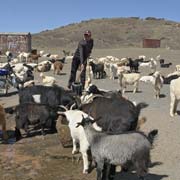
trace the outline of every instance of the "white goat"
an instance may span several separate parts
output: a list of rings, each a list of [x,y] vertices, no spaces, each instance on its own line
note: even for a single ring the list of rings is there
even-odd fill
[[[51,54],[49,58],[52,59],[58,59],[59,57],[59,55],[57,54]]]
[[[28,63],[28,58],[30,57],[30,53],[22,52],[17,56],[20,60],[20,62],[24,62],[24,58],[26,63],[27,61]]]
[[[156,71],[152,76],[142,76],[139,80],[139,81],[147,83],[151,83],[153,86],[155,93],[155,98],[157,98],[158,100],[160,93],[160,91],[163,85],[163,79],[160,73],[161,72]]]
[[[171,81],[170,86],[170,96],[171,100],[170,105],[170,116],[174,117],[172,116],[177,115],[177,111],[176,113],[178,103],[180,99],[180,78],[176,79],[175,79]]]
[[[144,55],[140,55],[139,54],[138,59],[143,59],[144,62],[146,58],[146,56]]]
[[[117,77],[117,72],[118,68],[117,64],[111,63],[110,64],[109,70],[110,74],[110,79],[113,79],[114,81],[115,77]]]
[[[39,54],[41,55],[39,56],[43,56],[44,54],[44,50],[40,50]]]
[[[180,72],[180,65],[176,65],[175,67],[176,71]]]
[[[161,55],[157,55],[156,58],[157,62],[158,60],[159,62]]]
[[[149,75],[150,76],[142,76],[139,80],[139,81],[147,83],[153,83],[154,79],[154,77]]]
[[[151,73],[154,73],[156,70],[157,64],[156,60],[155,60],[152,58],[151,57],[149,62],[141,62],[139,65],[139,67],[150,67],[151,71]]]
[[[21,73],[23,71],[27,72],[26,71],[29,69],[27,67],[22,64],[24,63],[16,63],[18,64],[14,64],[13,67],[13,71],[16,73]]]
[[[153,85],[155,93],[155,98],[158,99],[159,99],[160,93],[160,91],[163,85],[163,79],[160,73],[161,72],[156,71],[153,75],[154,78]]]
[[[155,73],[156,72],[157,62],[157,61],[152,58],[151,57],[150,62],[151,73]]]
[[[47,76],[42,73],[40,73],[40,77],[42,78],[42,82],[44,86],[51,86],[55,85],[56,81],[56,79],[55,78],[51,76]]]
[[[85,118],[89,116],[85,113],[79,110],[67,110],[64,112],[59,112],[59,114],[64,115],[65,115],[68,122],[69,122],[68,127],[69,125],[71,135],[73,142],[73,147],[72,154],[78,153],[79,151],[79,150],[77,146],[78,143],[80,147],[80,151],[82,155],[83,161],[83,173],[86,174],[88,173],[89,167],[88,155],[87,153],[89,149],[90,151],[90,146],[87,140],[83,127],[76,127],[78,122],[81,122],[84,115]],[[102,131],[102,130],[95,122],[94,127],[97,131]],[[89,118],[93,120],[93,118],[91,117]]]
[[[93,73],[92,68],[89,64],[87,64],[86,69],[86,78],[85,85],[85,89],[87,89],[92,82],[93,77]]]
[[[126,86],[129,85],[134,85],[135,89],[134,87],[133,93],[136,93],[138,90],[138,85],[140,77],[140,74],[138,73],[127,73],[127,74],[121,71],[119,71],[118,74],[118,78],[122,93],[123,95],[125,92]]]

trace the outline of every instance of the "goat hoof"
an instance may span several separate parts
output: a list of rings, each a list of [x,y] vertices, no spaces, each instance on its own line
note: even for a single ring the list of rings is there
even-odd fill
[[[146,179],[142,176],[140,176],[139,178],[140,180],[144,180]]]
[[[78,154],[79,152],[79,150],[74,150],[73,149],[72,154]]]
[[[88,174],[89,173],[88,169],[84,169],[86,170],[83,170],[83,174]]]

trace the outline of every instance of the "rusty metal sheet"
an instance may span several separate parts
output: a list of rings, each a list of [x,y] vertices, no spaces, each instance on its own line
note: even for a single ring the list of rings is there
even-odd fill
[[[158,39],[143,39],[143,48],[159,48],[160,46],[161,41]]]
[[[14,54],[17,54],[19,52],[30,52],[31,50],[31,35],[29,34],[25,35],[27,34],[18,34],[12,33],[14,34],[6,34],[8,33],[1,34],[0,32],[0,51],[3,53],[7,52],[5,51],[10,51]]]

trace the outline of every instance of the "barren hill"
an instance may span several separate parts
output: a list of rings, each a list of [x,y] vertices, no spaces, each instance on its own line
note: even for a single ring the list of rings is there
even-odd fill
[[[46,30],[36,34],[32,34],[32,44],[34,48],[41,49],[39,48],[46,49],[74,49],[77,45],[77,43],[82,37],[83,32],[87,29],[91,30],[93,35],[94,40],[95,48],[99,49],[104,48],[109,48],[136,47],[142,47],[142,38],[148,38],[161,39],[161,48],[169,47],[172,49],[180,49],[180,23],[163,19],[162,18],[158,19],[153,17],[149,17],[144,19],[141,19],[137,17],[133,17],[129,18],[112,18],[94,19],[86,21],[83,21],[79,23],[75,23],[60,27],[53,30]]]

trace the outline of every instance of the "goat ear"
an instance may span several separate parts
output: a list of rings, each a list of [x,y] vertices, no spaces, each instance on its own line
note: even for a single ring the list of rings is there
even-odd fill
[[[76,128],[78,128],[81,124],[82,123],[77,123]]]
[[[88,112],[88,116],[89,118],[92,110],[91,111],[91,108]]]
[[[95,122],[99,121],[102,117],[100,115],[98,118],[94,119],[94,123]]]

